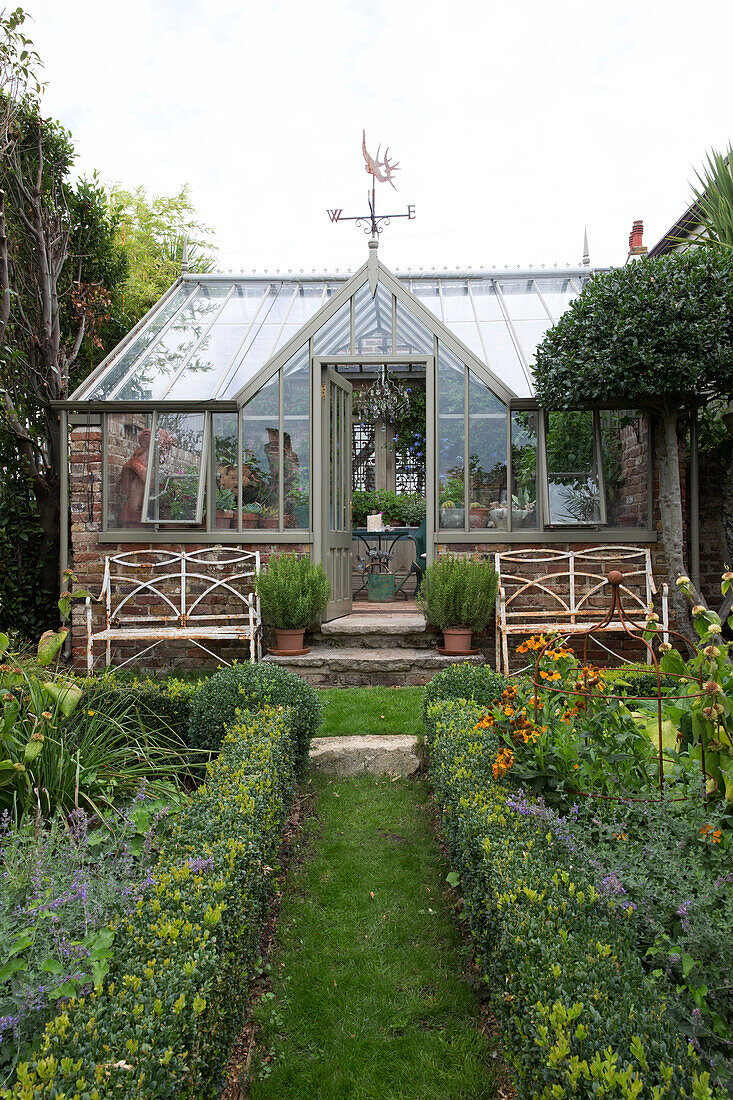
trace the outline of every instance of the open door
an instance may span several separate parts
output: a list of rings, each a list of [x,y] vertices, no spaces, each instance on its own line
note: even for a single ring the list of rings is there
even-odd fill
[[[351,514],[352,460],[352,385],[331,368],[321,365],[321,543],[324,564],[331,584],[332,597],[326,609],[325,621],[351,613],[352,606],[352,527]]]

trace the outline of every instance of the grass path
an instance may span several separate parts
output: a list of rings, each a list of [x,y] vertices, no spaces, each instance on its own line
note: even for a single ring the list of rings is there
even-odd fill
[[[493,1042],[482,1027],[478,1002],[463,971],[468,960],[453,916],[445,879],[448,869],[433,837],[429,820],[427,784],[419,781],[362,778],[349,780],[313,779],[315,807],[300,836],[298,852],[290,867],[271,964],[272,990],[255,1007],[259,1028],[248,1093],[252,1100],[337,1100],[473,1100],[498,1096],[498,1060]]]
[[[420,736],[425,733],[421,718],[422,698],[422,687],[388,687],[379,686],[368,688],[330,688],[318,690],[324,709],[323,725],[318,729],[318,736],[385,734],[405,734]]]

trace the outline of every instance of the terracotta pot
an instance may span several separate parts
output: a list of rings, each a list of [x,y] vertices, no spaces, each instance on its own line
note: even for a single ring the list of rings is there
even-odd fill
[[[276,517],[259,516],[259,527],[262,529],[277,530],[279,527],[279,519]]]
[[[470,507],[470,528],[483,528],[487,526],[489,511],[488,507],[482,507]]]
[[[294,630],[281,630],[275,629],[275,633],[277,641],[277,648],[279,652],[300,652],[304,647],[304,629]]]
[[[443,632],[444,640],[444,648],[447,653],[458,655],[469,655],[471,651],[472,630],[461,627],[455,628],[444,628]]]
[[[257,528],[259,516],[258,513],[248,512],[242,512],[242,525],[243,529],[252,529]]]
[[[233,514],[233,510],[222,510],[216,509],[216,525],[217,529],[229,529],[231,526]]]

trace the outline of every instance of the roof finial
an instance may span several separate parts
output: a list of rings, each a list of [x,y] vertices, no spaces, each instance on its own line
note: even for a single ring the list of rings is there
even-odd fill
[[[184,234],[182,247],[181,270],[181,275],[183,276],[189,272],[188,236],[187,234]]]
[[[590,266],[590,259],[588,241],[587,226],[584,226],[584,234],[583,255],[582,262],[583,266]]]

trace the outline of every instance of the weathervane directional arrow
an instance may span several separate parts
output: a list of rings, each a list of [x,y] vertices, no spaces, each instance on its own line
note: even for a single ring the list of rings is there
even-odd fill
[[[362,150],[365,162],[365,170],[372,180],[371,190],[368,194],[369,215],[344,216],[341,209],[328,209],[327,213],[332,223],[344,221],[353,221],[376,241],[383,228],[389,225],[393,218],[415,219],[415,205],[409,204],[405,213],[376,215],[375,190],[375,182],[388,183],[396,190],[393,174],[400,169],[398,163],[391,163],[389,157],[389,147],[385,149],[384,157],[380,160],[381,145],[378,147],[376,157],[372,157],[367,151],[365,131],[363,133]]]

